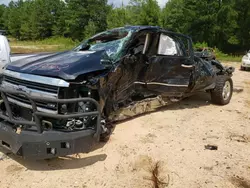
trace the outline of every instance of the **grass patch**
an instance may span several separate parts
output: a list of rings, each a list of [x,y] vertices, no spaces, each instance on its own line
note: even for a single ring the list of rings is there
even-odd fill
[[[223,61],[236,62],[241,62],[242,58],[241,56],[236,56],[220,53],[216,53],[216,57],[219,61]]]
[[[214,54],[215,52],[216,57],[219,61],[223,61],[236,62],[241,62],[242,60],[242,56],[237,56],[229,54],[226,54],[222,52],[217,48],[213,48],[214,50]],[[194,44],[194,48],[203,48],[208,47],[208,44],[204,42],[202,43],[196,43]]]
[[[241,61],[241,57],[229,56],[227,57],[218,57],[216,58],[220,61],[225,61],[238,62],[240,63]]]
[[[73,48],[79,44],[79,41],[73,41],[72,39],[60,37],[54,37],[43,40],[33,41],[19,41],[14,39],[10,39],[10,46],[13,54],[14,53],[28,53],[47,52],[53,52],[69,50]]]

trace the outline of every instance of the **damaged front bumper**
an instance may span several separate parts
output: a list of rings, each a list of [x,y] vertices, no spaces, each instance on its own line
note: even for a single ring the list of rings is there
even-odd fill
[[[34,97],[24,92],[10,90],[0,87],[1,94],[7,113],[0,112],[0,146],[1,146],[10,151],[25,158],[44,159],[84,152],[89,152],[95,142],[99,141],[101,130],[101,117],[100,108],[98,102],[91,98],[60,99],[40,98]],[[89,129],[73,132],[65,132],[53,130],[45,131],[42,125],[42,118],[65,119],[85,117],[88,116],[93,116],[97,117],[97,122],[93,129]],[[64,104],[84,102],[89,102],[95,105],[97,110],[92,112],[78,113],[64,115],[56,114],[51,114],[38,111],[35,101],[55,102],[60,104]],[[24,96],[29,100],[32,106],[32,111],[34,119],[33,121],[21,120],[14,117],[6,94],[16,94]],[[16,125],[29,126],[34,127],[34,130],[17,130]]]

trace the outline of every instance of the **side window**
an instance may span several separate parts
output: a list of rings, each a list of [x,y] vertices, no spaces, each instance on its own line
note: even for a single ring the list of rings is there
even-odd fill
[[[164,34],[161,34],[160,37],[158,50],[158,54],[161,55],[166,55],[171,56],[178,55],[177,50],[177,43],[170,37]]]

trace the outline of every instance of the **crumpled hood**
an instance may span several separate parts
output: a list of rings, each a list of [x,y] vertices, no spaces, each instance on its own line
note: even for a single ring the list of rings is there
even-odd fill
[[[101,63],[101,59],[106,56],[107,56],[105,51],[78,51],[80,52],[72,51],[65,52],[48,54],[44,55],[44,54],[33,56],[13,62],[7,65],[6,69],[22,73],[38,75],[45,76],[53,77],[57,77],[61,78],[65,80],[74,80],[77,76],[95,71],[107,69],[108,67],[102,64]]]

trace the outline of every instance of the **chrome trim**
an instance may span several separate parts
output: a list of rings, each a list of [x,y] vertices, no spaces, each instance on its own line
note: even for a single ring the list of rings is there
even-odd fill
[[[12,71],[4,69],[3,74],[4,75],[16,78],[22,80],[38,83],[42,84],[55,86],[62,87],[69,87],[70,83],[67,82],[61,79],[56,78],[52,78],[48,77],[35,75],[22,73]]]
[[[191,65],[187,65],[184,64],[180,65],[184,68],[193,68],[195,66]]]
[[[13,103],[26,108],[31,109],[32,109],[32,106],[28,104],[24,103],[9,97],[7,97],[8,101],[11,103]],[[37,106],[37,110],[41,112],[52,114],[58,114],[58,111],[49,110],[44,108],[38,107]]]
[[[163,86],[176,87],[188,87],[188,85],[184,85],[170,84],[163,83],[157,82],[151,82],[147,83],[141,82],[134,82],[134,84],[149,85],[159,85]]]
[[[46,97],[54,99],[57,98],[57,93],[51,93],[39,90],[33,89],[31,89],[27,87],[24,88],[26,88],[24,92],[25,92],[31,95],[31,96],[38,97],[42,97],[46,96]],[[3,80],[2,85],[3,87],[7,87],[15,90],[19,90],[20,89],[19,85],[17,85],[4,81]]]
[[[134,82],[134,84],[139,84],[146,85],[146,83],[142,82]]]
[[[147,83],[147,85],[159,85],[163,86],[176,87],[188,87],[188,85],[182,85],[174,84],[170,84],[155,82],[149,82],[151,83]]]

